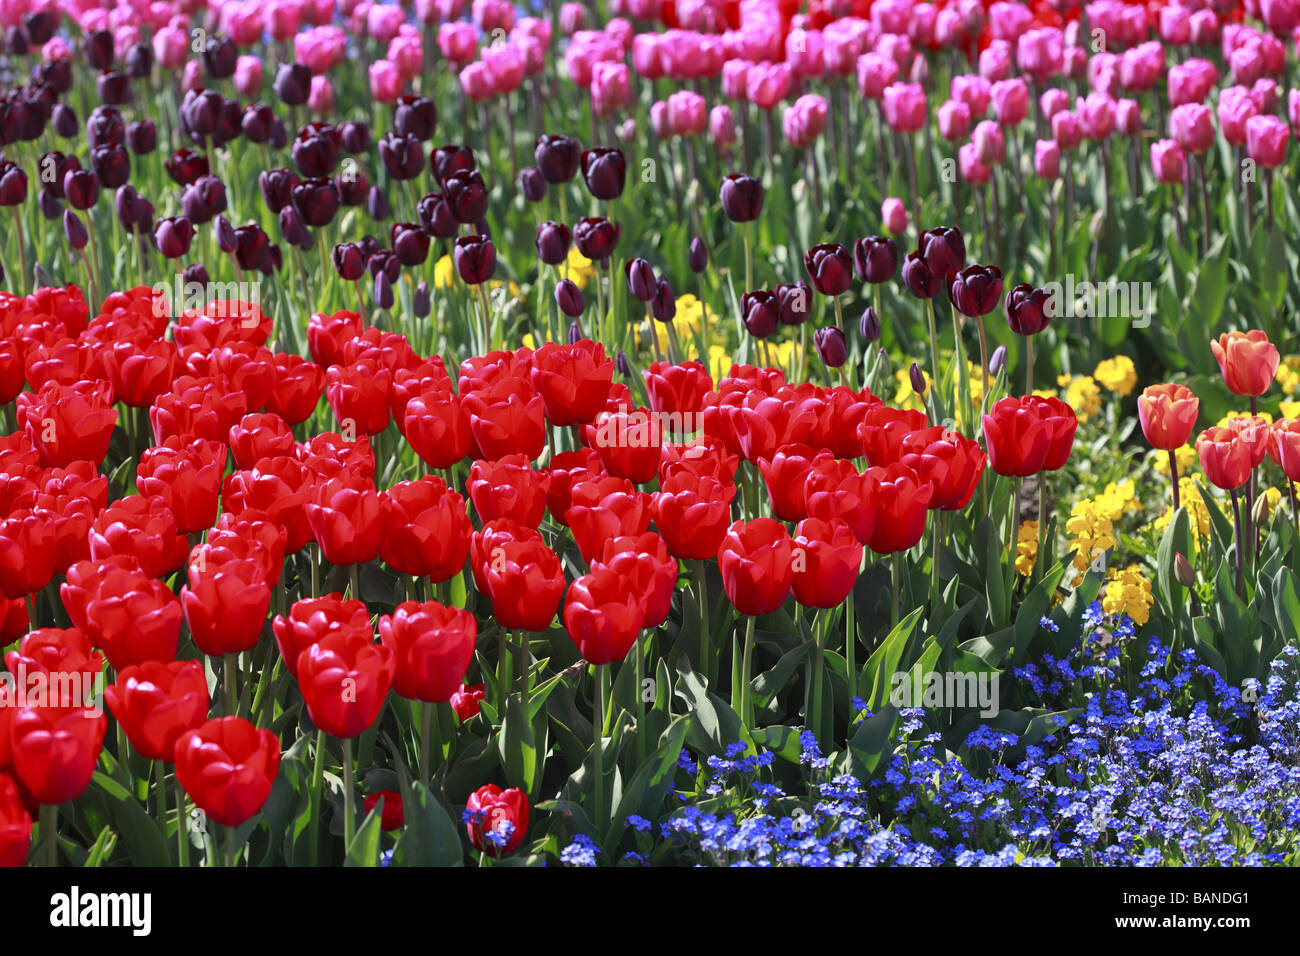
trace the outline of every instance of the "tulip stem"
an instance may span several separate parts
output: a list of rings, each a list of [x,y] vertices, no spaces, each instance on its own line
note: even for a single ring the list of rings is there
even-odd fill
[[[938,336],[935,318],[935,311],[932,297],[925,300],[926,305],[930,344],[933,382],[936,389],[940,382],[940,373],[938,355]],[[937,389],[933,401],[937,408]]]
[[[352,844],[355,832],[354,805],[355,771],[353,759],[353,743],[351,738],[342,739],[343,751],[344,789],[344,844],[345,856]]]
[[[812,731],[820,743],[824,743],[821,716],[822,695],[821,697],[822,671],[824,664],[824,651],[827,627],[827,616],[823,614],[814,617],[813,623],[814,645],[809,664],[809,684],[805,720],[808,729]]]
[[[40,827],[42,837],[45,841],[46,858],[44,863],[48,867],[58,867],[57,829],[58,804],[42,804],[40,808]]]
[[[593,665],[593,675],[595,679],[595,706],[593,716],[593,749],[594,785],[594,801],[595,817],[593,821],[599,830],[603,829],[605,795],[604,790],[603,741],[606,686],[606,667],[602,665]]]
[[[310,793],[310,805],[312,809],[312,831],[309,841],[309,865],[316,866],[319,859],[319,830],[321,791],[323,779],[323,765],[325,749],[325,736],[324,731],[318,729]]]
[[[645,631],[638,633],[634,643],[633,650],[635,657],[636,680],[634,689],[636,722],[636,752],[638,769],[645,758],[645,702],[643,694],[643,684],[645,677],[645,651],[642,639]]]
[[[431,752],[434,729],[434,709],[437,705],[435,703],[426,701],[421,704],[422,711],[421,716],[422,720],[420,754],[420,781],[428,787],[430,783]]]
[[[846,596],[845,609],[845,649],[846,672],[851,690],[850,697],[856,693],[857,685],[856,654],[857,627],[856,622],[856,609],[852,591]],[[860,562],[858,571],[859,577],[865,565],[866,553],[865,548]]]
[[[900,604],[903,570],[902,565],[901,552],[893,552],[891,563],[891,576],[892,580],[891,595],[891,631],[897,626],[900,615]],[[852,691],[856,692],[855,686]]]
[[[742,223],[741,230],[743,240],[745,259],[745,292],[753,291],[752,241],[750,234],[750,223]]]
[[[21,293],[26,294],[31,278],[28,272],[27,259],[19,207],[16,205],[11,207],[14,224],[14,232],[18,248],[21,267],[20,283],[15,286]],[[95,303],[91,308],[97,308],[99,304]]]
[[[190,860],[189,821],[187,806],[187,796],[180,781],[178,776],[174,776],[174,785],[176,793],[177,811],[177,836],[178,862],[180,867],[188,868]]]
[[[1177,467],[1176,454],[1173,448],[1168,451],[1172,485],[1172,493],[1173,509],[1176,512],[1180,506],[1180,498],[1179,481]]]
[[[223,691],[227,716],[236,716],[236,703],[237,697],[235,691],[236,675],[235,658],[233,654],[228,653],[223,656]]]
[[[510,665],[510,661],[508,645],[508,636],[506,631],[503,627],[498,634],[498,648],[497,677],[499,705],[498,703],[499,716],[504,716],[506,704],[506,697],[510,689],[512,671]]]
[[[1244,597],[1243,559],[1244,542],[1242,534],[1242,521],[1237,490],[1233,488],[1230,492],[1233,508],[1234,530],[1236,542],[1236,590],[1239,597]]]
[[[515,635],[517,640],[513,648],[515,655],[515,672],[521,698],[521,703],[527,708],[529,701],[530,665],[529,656],[529,644],[526,631],[520,630]]]
[[[712,685],[713,679],[710,614],[709,598],[707,584],[706,564],[702,559],[694,563],[698,592],[700,616],[700,652],[699,663],[706,685]]]
[[[1038,518],[1037,541],[1034,565],[1036,570],[1041,564],[1044,574],[1050,567],[1047,555],[1045,554],[1048,514],[1047,486],[1044,480],[1044,473],[1040,473],[1037,477],[1038,483]],[[1012,542],[1013,554],[1016,542]],[[1014,556],[1012,560],[1014,565]]]
[[[751,615],[747,617],[742,657],[742,667],[740,693],[740,700],[741,716],[744,727],[752,729],[754,725],[752,710],[752,696],[751,675],[755,622],[755,617]]]

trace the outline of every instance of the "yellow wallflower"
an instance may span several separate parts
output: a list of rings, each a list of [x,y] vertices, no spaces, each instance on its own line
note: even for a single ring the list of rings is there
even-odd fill
[[[446,289],[452,286],[456,277],[453,261],[451,255],[444,255],[436,262],[434,270],[434,283],[436,289]]]
[[[1195,447],[1189,444],[1182,446],[1175,450],[1175,456],[1180,477],[1185,475],[1200,462]],[[1157,472],[1167,477],[1169,473],[1169,455],[1162,450],[1154,453],[1153,465]]]
[[[1039,397],[1048,398],[1059,398],[1059,394],[1056,390],[1046,389],[1035,389],[1032,394]]]
[[[1101,410],[1100,389],[1095,380],[1089,376],[1067,376],[1063,375],[1058,377],[1058,385],[1065,388],[1065,400],[1074,410],[1078,419],[1082,424]]]
[[[1026,521],[1021,524],[1018,531],[1015,565],[1016,572],[1024,577],[1029,577],[1032,573],[1037,557],[1037,549],[1038,521]]]
[[[1136,370],[1132,361],[1128,356],[1120,355],[1103,361],[1097,366],[1093,374],[1093,378],[1108,390],[1126,396],[1131,393],[1137,382]]]
[[[1180,504],[1189,514],[1189,525],[1192,535],[1194,549],[1199,551],[1201,539],[1210,534],[1210,517],[1207,507],[1193,478],[1183,477],[1179,479]],[[1171,505],[1152,523],[1151,528],[1158,534],[1162,533],[1172,519],[1173,510]]]
[[[983,399],[983,373],[979,364],[974,362],[968,362],[968,383],[973,407],[978,409]]]
[[[709,372],[716,386],[729,372],[734,362],[734,357],[729,349],[721,345],[711,344],[709,348]]]
[[[1279,406],[1280,412],[1283,418],[1291,418],[1300,417],[1300,401],[1282,401]]]
[[[1300,355],[1292,355],[1284,358],[1279,364],[1276,375],[1276,380],[1284,394],[1292,395],[1300,390]]]
[[[772,363],[776,368],[789,369],[793,360],[794,367],[800,367],[802,360],[802,355],[798,341],[793,340],[773,341],[769,338],[768,343]]]
[[[706,323],[711,335],[717,333],[718,317],[717,313],[691,293],[685,293],[676,299],[677,310],[674,322],[679,334],[686,340],[702,331]]]
[[[1154,602],[1151,583],[1136,565],[1121,569],[1111,568],[1111,579],[1107,582],[1102,602],[1103,611],[1108,614],[1126,614],[1139,628],[1149,621],[1150,609]]]
[[[1070,548],[1076,551],[1074,562],[1075,569],[1082,573],[1108,550],[1116,545],[1112,521],[1105,507],[1093,499],[1085,498],[1076,503],[1066,524],[1066,530],[1070,537]]]
[[[1248,411],[1229,411],[1216,425],[1216,427],[1227,427],[1227,423],[1233,419],[1253,417]],[[1260,410],[1255,417],[1262,419],[1267,424],[1271,424],[1273,420],[1271,414]]]
[[[1103,492],[1095,499],[1100,507],[1107,513],[1113,523],[1128,514],[1134,513],[1140,510],[1140,505],[1136,498],[1134,482],[1129,480],[1118,483],[1112,482],[1108,484]]]
[[[576,247],[571,245],[569,249],[566,265],[562,271],[565,276],[570,279],[580,288],[585,289],[588,283],[595,273],[595,264],[580,253]]]

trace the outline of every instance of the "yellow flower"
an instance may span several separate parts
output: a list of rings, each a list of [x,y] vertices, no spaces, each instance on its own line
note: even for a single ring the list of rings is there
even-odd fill
[[[1118,483],[1112,482],[1108,484],[1103,492],[1095,499],[1100,507],[1104,510],[1112,522],[1120,520],[1126,515],[1140,510],[1140,505],[1135,496],[1135,487],[1133,482],[1129,480]]]
[[[1283,418],[1291,418],[1300,417],[1300,401],[1281,401],[1279,407],[1280,412]]]
[[[1075,569],[1082,573],[1108,550],[1116,545],[1112,521],[1105,507],[1093,499],[1085,498],[1076,503],[1066,524],[1066,530],[1070,537],[1070,548],[1076,551],[1074,562]]]
[[[1150,609],[1154,602],[1151,583],[1141,572],[1140,568],[1136,565],[1121,569],[1111,568],[1110,579],[1107,583],[1102,601],[1102,610],[1108,614],[1126,614],[1139,628],[1149,621]]]
[[[456,275],[451,255],[444,255],[436,262],[434,270],[434,282],[436,290],[449,288],[453,285]]]
[[[721,345],[711,344],[709,348],[709,370],[716,386],[729,372],[734,362],[734,357],[729,349]]]
[[[1192,535],[1194,550],[1199,551],[1200,541],[1210,533],[1210,519],[1207,507],[1193,478],[1184,476],[1179,479],[1180,504],[1189,514],[1189,525]],[[1171,504],[1151,525],[1152,530],[1161,534],[1172,520],[1173,510]]]
[[[1056,390],[1046,389],[1035,389],[1032,394],[1039,397],[1048,398],[1059,398],[1059,394]]]
[[[894,406],[913,410],[924,410],[923,398],[917,394],[912,387],[909,368],[900,368],[895,370],[894,377],[899,385],[893,401]],[[930,375],[922,370],[925,379],[927,391],[934,385]]]
[[[1184,445],[1175,450],[1175,456],[1180,478],[1188,473],[1200,461],[1193,445]],[[1168,453],[1162,450],[1154,453],[1154,467],[1157,472],[1167,477],[1169,473],[1169,458]]]
[[[576,247],[571,245],[568,254],[563,273],[566,277],[570,279],[580,288],[585,289],[589,281],[595,275],[595,264],[580,253]]]
[[[1267,500],[1270,514],[1276,511],[1283,495],[1282,488],[1271,487],[1263,491]]]
[[[680,335],[687,340],[703,330],[706,323],[711,336],[717,331],[718,317],[717,313],[691,293],[685,293],[676,299],[677,310],[674,323]]]
[[[973,408],[978,409],[983,399],[983,372],[979,364],[974,362],[968,362],[968,380]]]
[[[780,341],[774,341],[769,338],[768,343],[773,366],[778,368],[785,369],[801,367],[802,359],[799,343],[794,340],[788,339]]]
[[[1276,379],[1284,394],[1291,395],[1300,390],[1300,355],[1292,355],[1284,358],[1279,364],[1276,375]]]
[[[1016,572],[1024,577],[1029,577],[1032,573],[1037,557],[1037,549],[1038,521],[1026,521],[1021,524],[1018,531],[1015,565]]]
[[[1089,376],[1067,376],[1063,375],[1058,378],[1058,384],[1066,389],[1065,400],[1074,410],[1078,419],[1082,423],[1101,410],[1100,389],[1094,379]]]
[[[1132,361],[1129,357],[1122,355],[1102,361],[1096,368],[1092,377],[1110,391],[1126,396],[1131,393],[1137,382],[1136,370]]]

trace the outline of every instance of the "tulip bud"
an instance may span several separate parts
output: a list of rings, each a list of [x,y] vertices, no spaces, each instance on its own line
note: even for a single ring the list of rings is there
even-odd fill
[[[151,153],[157,148],[157,133],[156,124],[151,120],[146,119],[133,122],[127,127],[126,136],[126,141],[132,152],[141,155]]]
[[[43,187],[38,194],[38,205],[44,218],[52,220],[58,218],[63,210],[59,197],[49,189]]]
[[[51,126],[58,135],[64,138],[71,138],[77,136],[80,125],[75,110],[66,104],[60,103],[55,105],[51,114]]]
[[[694,274],[701,274],[708,266],[708,251],[701,238],[696,237],[691,240],[689,251],[689,267]]]
[[[372,186],[369,193],[367,204],[368,213],[373,220],[380,221],[387,220],[392,214],[391,208],[385,196],[378,186]]]
[[[917,395],[924,395],[926,388],[925,376],[917,362],[913,362],[910,368],[909,373],[910,384]]]
[[[1257,528],[1263,527],[1268,523],[1270,512],[1269,504],[1266,496],[1261,494],[1254,503],[1252,514],[1252,518],[1254,523]]]
[[[535,203],[540,201],[545,197],[547,190],[546,180],[536,167],[527,167],[520,172],[519,180],[522,193],[527,201]]]
[[[654,296],[656,288],[656,281],[653,270],[649,262],[642,258],[629,259],[625,266],[625,272],[629,291],[633,297],[643,302],[647,302]]]
[[[584,309],[584,303],[582,294],[578,287],[572,280],[564,279],[557,284],[555,291],[555,298],[557,305],[565,315],[571,318],[576,318],[581,315]]]
[[[818,330],[814,335],[814,344],[820,356],[827,366],[831,368],[839,368],[846,362],[848,353],[846,338],[841,330],[834,326],[828,326]]]
[[[214,220],[214,229],[219,250],[223,253],[229,255],[235,251],[237,243],[234,229],[231,223],[223,214],[219,214]]]
[[[417,286],[412,302],[412,311],[417,318],[425,318],[430,314],[431,308],[431,298],[429,286],[427,281],[421,281]]]
[[[88,242],[88,236],[85,226],[73,210],[69,209],[64,211],[64,217],[63,221],[65,236],[69,247],[76,251],[84,249]]]
[[[620,349],[616,357],[616,369],[620,375],[627,377],[631,377],[633,373],[630,361],[624,349]]]
[[[1005,366],[1007,357],[1007,349],[1005,345],[999,345],[994,351],[990,359],[989,370],[989,374],[995,377],[1000,374]]]
[[[378,309],[390,309],[393,305],[394,301],[392,285],[386,272],[380,271],[375,276],[373,286],[373,296]]]
[[[1183,586],[1189,588],[1193,587],[1195,583],[1195,572],[1187,558],[1181,553],[1175,553],[1174,566],[1175,575],[1179,583]]]
[[[206,287],[210,282],[210,276],[205,266],[201,263],[192,263],[183,269],[183,280],[185,285],[195,284]]]
[[[582,337],[582,332],[577,322],[572,322],[567,330],[567,341],[569,345],[575,345]]]
[[[863,339],[869,344],[873,344],[880,339],[882,332],[881,322],[873,307],[868,306],[862,314],[859,325],[860,333]]]

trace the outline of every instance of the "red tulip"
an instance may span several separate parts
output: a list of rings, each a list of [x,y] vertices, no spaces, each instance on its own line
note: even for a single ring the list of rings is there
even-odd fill
[[[713,388],[713,382],[706,367],[701,362],[687,361],[675,365],[661,360],[649,365],[644,373],[650,408],[655,412],[686,415],[693,415],[702,412],[705,397]]]
[[[530,461],[539,457],[546,444],[546,436],[543,399],[521,380],[503,380],[491,386],[480,388],[462,396],[461,402],[469,416],[470,431],[479,452],[478,457],[494,459],[513,454],[523,454]]]
[[[586,479],[573,486],[571,493],[571,504],[566,514],[566,519],[584,559],[589,562],[600,550],[605,540],[615,536],[640,534],[648,527],[650,519],[649,496],[639,491],[626,479],[606,475]]]
[[[269,607],[271,594],[265,564],[255,558],[228,558],[223,560],[215,554],[212,545],[201,545],[195,548],[189,564],[189,584],[181,588],[180,598],[194,644],[205,654],[213,657],[250,650],[258,644]]]
[[[818,420],[807,440],[808,444],[816,448],[826,448],[837,458],[855,458],[864,453],[858,429],[872,410],[882,406],[882,401],[865,388],[858,393],[841,384],[825,390],[825,402],[821,404]]]
[[[345,343],[362,332],[365,327],[358,312],[347,310],[341,310],[332,314],[314,313],[310,318],[307,330],[308,347],[313,360],[320,365],[326,367],[343,362],[343,350]]]
[[[457,691],[452,695],[450,703],[460,721],[465,722],[478,715],[481,701],[485,698],[485,684],[471,685],[461,684]]]
[[[988,452],[989,463],[995,472],[1004,476],[1025,477],[1046,470],[1058,470],[1068,459],[1078,422],[1071,406],[1053,397],[1030,396],[1004,398],[995,403],[990,414],[983,415],[983,426]]]
[[[290,607],[288,616],[278,615],[272,621],[273,634],[289,673],[296,678],[299,657],[303,651],[334,633],[343,631],[358,635],[371,635],[369,611],[360,600],[343,600],[341,595],[336,592],[323,597],[296,601]]]
[[[373,634],[367,625],[366,631],[342,629],[333,632],[301,651],[297,664],[297,677],[312,723],[327,734],[343,739],[354,738],[370,728],[378,718],[385,704],[394,676],[396,657],[391,647],[373,643]]]
[[[1246,332],[1235,331],[1221,335],[1217,340],[1212,340],[1210,346],[1228,388],[1235,394],[1243,396],[1258,396],[1266,393],[1273,380],[1281,357],[1276,346],[1269,342],[1267,335],[1263,330],[1254,329]]]
[[[644,613],[640,629],[654,629],[661,625],[668,617],[678,578],[678,563],[669,553],[665,539],[652,532],[616,537],[606,541],[600,556],[591,561],[592,570],[606,568],[617,572],[630,582],[633,592],[638,595]]]
[[[75,461],[86,460],[98,465],[104,461],[119,413],[113,407],[112,385],[105,381],[80,381],[70,385],[47,384],[38,391],[20,393],[15,401],[17,423],[31,438],[46,466],[66,466]]]
[[[775,396],[759,397],[751,407],[748,399],[735,413],[732,421],[739,453],[748,461],[756,462],[762,458],[772,458],[778,449],[791,443],[806,442],[818,420],[818,411],[814,403],[796,396],[793,390],[786,385]]]
[[[60,596],[69,616],[95,647],[103,650],[111,666],[118,670],[150,661],[172,661],[176,657],[183,614],[180,601],[163,582],[148,575],[130,555],[118,555],[104,559],[78,562],[68,569],[66,581],[60,586]]]
[[[543,399],[547,419],[555,426],[569,426],[593,421],[606,404],[615,365],[605,354],[603,345],[585,339],[570,345],[546,343],[533,353],[530,374],[531,385]]]
[[[840,605],[852,591],[858,577],[863,557],[863,547],[848,524],[838,518],[828,522],[817,518],[807,518],[799,523],[794,536],[792,553],[793,591],[797,602],[808,607],[831,608]]]
[[[560,524],[566,524],[566,514],[572,503],[571,494],[573,484],[604,472],[599,457],[594,450],[583,446],[573,451],[559,453],[551,458],[549,467],[545,471],[547,478],[547,507],[553,519]]]
[[[930,483],[934,490],[929,506],[932,510],[961,510],[969,503],[978,485],[988,458],[977,442],[938,426],[913,432],[903,438],[899,462],[913,470],[921,480]]]
[[[529,802],[523,791],[513,787],[504,791],[493,784],[487,784],[471,794],[466,806],[468,816],[467,833],[471,844],[479,851],[494,857],[511,853],[521,844],[527,830],[529,817]],[[500,843],[493,841],[491,834],[502,838],[505,833],[511,834]]]
[[[435,476],[427,476],[416,481],[397,483],[385,494],[382,507],[382,520],[385,530],[379,555],[393,570],[416,576],[428,576],[435,584],[448,580],[463,570],[473,529],[466,512],[464,499],[457,493],[448,489],[442,479]]]
[[[470,421],[460,399],[442,387],[435,387],[409,400],[404,415],[404,433],[413,450],[430,468],[447,468],[466,457],[471,449]]]
[[[108,720],[103,713],[66,697],[56,703],[52,702],[42,706],[20,706],[12,713],[10,730],[12,767],[23,789],[39,804],[56,806],[77,799],[88,787],[99,758]]]
[[[161,395],[170,391],[180,360],[179,352],[174,341],[158,340],[139,342],[127,340],[114,342],[102,350],[101,357],[105,372],[117,400],[130,407],[147,409]]]
[[[277,415],[290,425],[295,425],[309,418],[315,410],[326,384],[325,369],[321,366],[293,354],[275,353],[274,360],[276,371],[275,384],[265,403],[267,412]]]
[[[545,473],[531,469],[529,460],[523,455],[511,455],[494,461],[476,460],[471,467],[467,483],[467,490],[481,521],[486,522],[499,517],[510,517],[524,524],[536,527],[540,524],[546,508],[546,494],[547,478]]]
[[[612,663],[623,659],[640,633],[644,612],[640,598],[622,575],[608,568],[600,568],[576,579],[568,591],[563,616],[566,629],[585,660],[596,665]]]
[[[659,417],[645,409],[624,410],[613,412],[602,412],[594,423],[583,427],[582,432],[584,444],[596,450],[606,471],[618,478],[626,478],[638,485],[654,480],[661,458],[661,450],[665,440],[664,425]]]
[[[658,476],[661,487],[679,473],[686,473],[696,477],[711,477],[723,484],[734,484],[739,456],[731,451],[719,440],[707,435],[702,435],[685,444],[667,444],[663,446]]]
[[[318,483],[313,498],[305,506],[308,522],[326,560],[336,566],[368,563],[378,557],[383,539],[385,525],[381,518],[381,495],[371,486],[345,474]]]
[[[867,410],[857,430],[858,437],[861,444],[861,451],[871,466],[885,466],[897,462],[902,452],[902,444],[905,437],[913,432],[927,428],[928,422],[923,412],[878,405]]]
[[[1155,448],[1163,450],[1174,450],[1186,444],[1190,438],[1199,413],[1199,401],[1187,386],[1173,384],[1161,384],[1147,387],[1138,398],[1138,411],[1141,427],[1149,443]]]
[[[309,468],[291,457],[262,458],[249,470],[237,471],[226,477],[222,492],[223,514],[239,515],[248,510],[263,514],[285,532],[284,553],[295,554],[314,538],[307,516],[306,503],[314,493],[315,478]]]
[[[692,560],[706,560],[715,556],[731,520],[731,504],[736,494],[736,485],[724,484],[711,477],[696,477],[687,473],[680,473],[661,485],[661,490],[651,495],[651,510],[653,519],[674,557]]]
[[[382,790],[365,796],[363,803],[363,811],[365,816],[369,816],[382,798],[384,807],[381,812],[380,823],[381,830],[390,832],[400,830],[404,824],[404,816],[402,799],[400,793],[390,790]]]
[[[326,370],[327,383],[325,391],[328,403],[345,432],[377,435],[387,427],[391,415],[389,402],[392,379],[391,372],[371,359],[361,359],[352,365],[332,365]]]
[[[0,867],[20,867],[24,865],[30,851],[32,826],[32,820],[22,802],[17,784],[6,774],[0,771]]]
[[[133,557],[148,577],[160,578],[182,567],[189,550],[188,540],[179,531],[174,512],[159,498],[135,495],[115,500],[96,518],[89,537],[90,557],[100,562],[118,554]]]
[[[249,410],[244,392],[230,389],[225,381],[215,377],[197,378],[183,374],[173,382],[171,390],[159,396],[149,410],[149,417],[156,444],[163,444],[167,438],[174,436],[203,438],[224,443],[228,440],[230,430]]]
[[[1300,420],[1288,418],[1280,420],[1272,425],[1269,435],[1268,454],[1279,466],[1290,481],[1300,480]]]
[[[53,522],[43,515],[19,508],[0,521],[0,589],[6,598],[19,599],[44,587],[53,578],[56,559],[56,542]]]
[[[873,467],[866,473],[875,483],[875,517],[872,530],[865,543],[876,553],[887,554],[908,549],[915,545],[923,535],[927,509],[933,495],[933,487],[904,464],[896,464],[884,467]]]
[[[748,521],[738,521],[732,524],[718,554],[719,568],[727,596],[741,614],[756,616],[773,612],[783,604],[791,589],[793,579],[791,538],[784,525],[771,518],[761,517]]]
[[[357,481],[374,483],[375,459],[368,436],[363,435],[351,442],[338,433],[327,432],[313,436],[309,441],[298,446],[296,456],[310,470],[317,480],[345,476]]]
[[[249,412],[263,408],[275,387],[278,375],[273,355],[268,348],[246,342],[232,341],[208,351],[192,351],[185,354],[186,367],[197,377],[209,376],[220,382],[227,393],[242,395],[245,407]]]
[[[266,458],[279,458],[293,455],[296,444],[290,425],[276,413],[255,413],[244,416],[237,425],[231,428],[228,442],[237,469],[252,469],[259,460]]]
[[[804,514],[824,521],[843,520],[862,543],[866,544],[874,532],[877,521],[876,502],[878,491],[873,470],[860,474],[852,462],[844,459],[821,458],[817,460],[804,481],[805,501]]]
[[[197,661],[175,661],[170,663],[150,662],[125,668],[118,673],[116,682],[105,687],[105,698],[109,709],[124,729],[132,747],[146,759],[173,763],[176,742],[185,732],[199,727],[206,719],[210,704],[209,692],[202,664]]]
[[[226,463],[227,447],[222,443],[197,439],[190,441],[173,436],[160,446],[148,448],[141,454],[136,475],[136,484],[142,497],[161,499],[175,516],[178,531],[184,535],[210,527],[217,515],[220,490]]]
[[[545,631],[554,618],[565,588],[565,576],[558,556],[547,546],[539,533],[510,519],[498,519],[488,523],[472,536],[470,562],[476,586],[491,599],[498,624],[509,630]]]
[[[1233,416],[1226,420],[1224,426],[1236,436],[1245,446],[1249,453],[1252,468],[1260,467],[1268,451],[1271,429],[1268,419],[1263,416]]]
[[[472,660],[477,634],[477,624],[472,614],[431,601],[423,603],[408,600],[397,606],[393,614],[380,617],[377,625],[382,643],[393,650],[396,663],[394,686],[396,693],[408,699],[429,702],[445,702],[451,700],[459,688]]]
[[[80,686],[88,691],[94,688],[96,679],[102,675],[104,661],[81,630],[74,627],[69,629],[53,628],[39,628],[23,635],[17,650],[8,652],[4,659],[10,675],[16,675],[18,679],[14,686],[21,686],[23,676],[36,674],[65,675],[80,682]]]
[[[278,771],[280,756],[280,742],[270,730],[256,728],[241,717],[224,717],[210,720],[195,729],[187,731],[177,740],[174,751],[177,778],[188,795],[207,816],[225,826],[235,827],[245,822],[261,810],[269,795]]]

